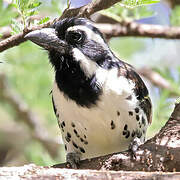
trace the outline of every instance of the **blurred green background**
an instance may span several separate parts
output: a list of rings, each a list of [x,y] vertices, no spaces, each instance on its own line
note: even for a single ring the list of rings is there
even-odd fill
[[[11,166],[22,165],[26,163],[34,163],[38,165],[51,165],[65,161],[64,154],[64,147],[62,144],[61,136],[53,110],[51,102],[51,97],[50,93],[54,77],[52,68],[48,60],[47,52],[30,42],[26,42],[18,46],[7,50],[0,54],[0,74],[1,80],[0,85],[3,81],[7,87],[0,86],[4,88],[5,92],[0,88],[0,166]],[[171,91],[154,86],[151,82],[144,78],[150,92],[150,95],[153,101],[153,122],[148,131],[148,138],[154,135],[165,123],[173,110],[175,101],[180,95],[180,40],[170,40],[146,38],[124,37],[110,39],[109,43],[112,49],[119,58],[131,64],[136,68],[147,67],[158,73],[168,81],[172,87]],[[156,4],[131,8],[126,8],[118,5],[102,13],[118,18],[135,20],[139,23],[155,24],[170,25],[174,25],[178,26],[180,21],[180,5],[173,7],[166,3],[163,2]],[[24,10],[24,17],[20,17],[16,6],[9,1],[0,0],[0,20],[0,31],[5,27],[10,26],[13,34],[19,33],[22,29],[23,25],[22,18],[25,18],[25,22],[27,23],[31,15],[35,16],[39,20],[33,20],[32,23],[37,24],[40,20],[39,16],[52,19],[59,16],[67,5],[65,1],[43,0],[40,6],[34,7],[35,13],[30,15]],[[18,107],[23,111],[32,111],[38,118],[34,125],[30,125],[24,116],[19,114],[18,110],[14,107],[13,103],[8,100],[8,93],[19,100],[22,104]],[[85,4],[90,1],[72,1],[70,6],[75,7]],[[40,2],[32,0],[33,3]],[[8,88],[10,92],[6,92]],[[47,20],[45,19],[41,23]]]

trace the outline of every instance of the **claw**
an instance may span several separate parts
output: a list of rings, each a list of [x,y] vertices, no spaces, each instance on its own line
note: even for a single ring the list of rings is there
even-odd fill
[[[72,153],[68,153],[66,156],[66,160],[70,165],[70,167],[74,169],[78,169],[78,166],[80,162],[80,158],[81,154],[77,152],[70,152]]]
[[[131,142],[129,146],[129,150],[131,153],[132,158],[135,159],[136,159],[136,153],[138,149],[138,148],[142,143],[140,139],[141,138],[135,137]]]

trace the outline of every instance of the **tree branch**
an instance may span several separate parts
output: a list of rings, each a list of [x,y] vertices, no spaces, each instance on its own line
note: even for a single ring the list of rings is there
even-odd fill
[[[144,37],[156,38],[173,39],[180,39],[180,27],[172,27],[159,25],[139,24],[135,22],[121,22],[123,23],[113,24],[97,24],[97,27],[105,34],[107,38],[123,36]]]
[[[175,105],[175,108],[168,121],[164,127],[160,131],[157,135],[150,139],[140,146],[136,153],[136,159],[133,159],[130,152],[128,151],[123,152],[104,156],[95,158],[89,160],[85,160],[81,161],[79,168],[82,169],[96,169],[109,170],[113,170],[120,171],[118,170],[131,171],[160,171],[169,172],[180,171],[180,114],[180,103]],[[66,163],[62,164],[55,165],[52,167],[64,168],[68,168],[69,164]]]
[[[106,0],[95,0],[97,1],[92,1],[92,2],[86,5],[79,8],[69,9],[65,9],[65,11],[64,11],[62,16],[58,19],[70,18],[68,17],[84,17],[89,18],[89,16],[103,9],[106,9],[110,7],[118,2],[123,1],[121,0],[110,0],[112,1]]]
[[[165,179],[168,180],[179,180],[180,178],[180,173],[170,173],[154,172],[148,173],[150,172],[129,172],[121,171],[117,172],[113,171],[105,171],[85,170],[79,170],[61,169],[57,169],[53,168],[36,166],[32,164],[31,165],[27,165],[20,167],[6,167],[0,168],[0,176],[1,176],[3,180],[12,180],[16,179],[23,180],[37,180],[41,179],[48,180],[55,180],[53,179],[59,180],[63,179],[64,180],[74,179],[79,180],[77,179],[83,180],[92,179],[97,180],[101,179],[102,180],[122,179],[131,180],[137,180],[135,179],[142,180],[150,180],[148,179],[161,180]]]

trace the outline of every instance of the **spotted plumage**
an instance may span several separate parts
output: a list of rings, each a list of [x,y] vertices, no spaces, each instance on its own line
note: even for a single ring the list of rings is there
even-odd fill
[[[146,130],[151,121],[151,103],[146,86],[140,77],[136,72],[132,66],[120,60],[112,53],[103,37],[102,33],[91,22],[86,19],[80,18],[72,18],[62,20],[56,23],[50,28],[35,31],[30,33],[25,37],[48,50],[49,54],[49,58],[55,70],[55,80],[52,91],[54,111],[58,119],[58,123],[62,131],[62,135],[67,153],[67,159],[72,164],[76,162],[78,158],[83,159],[90,158],[126,150],[134,138],[139,138],[141,142],[144,142]],[[73,159],[74,155],[78,155]]]

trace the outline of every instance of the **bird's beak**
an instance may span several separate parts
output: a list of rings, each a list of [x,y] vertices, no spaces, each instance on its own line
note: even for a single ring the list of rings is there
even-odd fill
[[[57,37],[59,36],[57,36],[54,28],[44,28],[40,30],[36,30],[29,33],[24,37],[29,40],[30,40],[36,44],[46,49],[47,50],[51,50],[53,49],[63,54],[66,52],[68,47],[66,43],[62,40]]]

